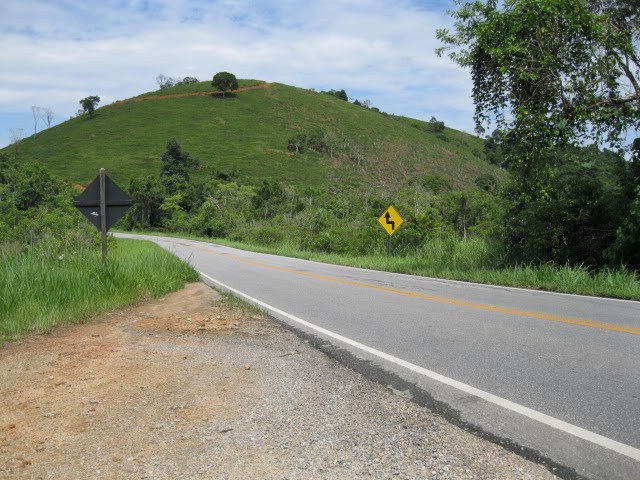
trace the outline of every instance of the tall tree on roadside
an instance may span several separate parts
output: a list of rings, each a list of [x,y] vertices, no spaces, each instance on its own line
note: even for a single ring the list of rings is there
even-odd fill
[[[95,111],[96,106],[100,102],[100,98],[97,96],[89,96],[79,101],[82,108],[85,113],[89,113],[90,118],[92,117]]]
[[[226,91],[230,90],[234,90],[238,88],[238,82],[234,74],[227,72],[220,72],[215,74],[212,81],[212,86],[223,92],[223,99]]]
[[[626,129],[640,127],[640,11],[635,0],[488,0],[463,3],[459,1],[459,9],[450,13],[455,18],[455,33],[442,28],[436,33],[445,46],[436,51],[441,54],[449,49],[451,59],[472,71],[476,123],[479,127],[494,121],[503,133],[503,146],[506,159],[522,183],[522,191],[534,196],[544,195],[544,185],[548,180],[549,152],[551,148],[593,139],[619,146],[624,145]]]

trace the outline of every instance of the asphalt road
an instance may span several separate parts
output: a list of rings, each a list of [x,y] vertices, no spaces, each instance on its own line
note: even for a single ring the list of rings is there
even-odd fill
[[[261,306],[279,320],[306,335],[313,336],[322,347],[355,368],[421,402],[437,408],[454,421],[480,431],[531,458],[548,459],[557,473],[568,478],[640,480],[640,303],[482,285],[351,268],[250,252],[190,240],[126,235],[152,240],[180,257],[189,260],[209,284],[230,290]]]

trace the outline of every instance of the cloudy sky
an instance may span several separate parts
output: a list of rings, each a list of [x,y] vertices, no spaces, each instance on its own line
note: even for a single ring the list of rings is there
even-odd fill
[[[433,52],[439,44],[435,37],[435,29],[452,25],[446,11],[454,6],[452,0],[325,0],[314,2],[291,0],[250,1],[246,0],[0,0],[0,146],[6,146],[21,128],[26,137],[35,131],[31,106],[51,108],[55,115],[53,124],[63,122],[78,110],[80,98],[98,94],[102,105],[158,88],[155,79],[159,73],[174,77],[194,76],[203,81],[220,71],[230,71],[240,78],[251,78],[320,90],[345,88],[350,97],[370,100],[372,105],[388,112],[423,119],[435,116],[449,126],[473,132],[470,75],[444,58],[438,58]],[[38,131],[45,126],[40,121]]]

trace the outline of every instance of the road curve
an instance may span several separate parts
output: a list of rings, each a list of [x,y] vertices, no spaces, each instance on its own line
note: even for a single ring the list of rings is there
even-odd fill
[[[455,421],[510,446],[514,450],[549,463],[551,470],[567,478],[640,480],[640,302],[596,298],[483,285],[352,268],[245,251],[202,242],[164,237],[116,234],[120,236],[151,240],[182,258],[189,260],[208,283],[231,291],[264,308],[277,319],[304,334],[316,338],[323,348],[362,372],[437,409]]]

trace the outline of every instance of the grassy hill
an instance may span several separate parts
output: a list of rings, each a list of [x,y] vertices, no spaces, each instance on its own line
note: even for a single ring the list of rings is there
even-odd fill
[[[263,86],[229,95],[224,100],[213,95],[153,97],[212,91],[210,81],[155,91],[99,108],[93,119],[86,116],[77,117],[25,139],[19,145],[18,155],[21,160],[37,160],[67,180],[85,184],[95,177],[100,167],[105,167],[112,178],[125,184],[131,176],[159,173],[161,155],[169,138],[176,138],[184,150],[201,161],[201,168],[194,173],[195,177],[206,175],[208,166],[224,170],[237,169],[243,178],[254,179],[271,178],[298,185],[326,186],[334,184],[372,185],[388,191],[401,186],[414,177],[424,175],[439,175],[449,179],[456,189],[471,186],[475,178],[483,174],[493,174],[499,180],[505,178],[505,173],[489,164],[482,153],[482,141],[478,138],[447,127],[442,133],[429,133],[426,122],[386,114],[352,104],[325,94],[281,84],[268,84],[253,80],[240,81],[240,87]],[[320,131],[331,136],[337,145],[335,155],[308,151],[303,154],[287,151],[288,140],[297,134]],[[14,152],[12,145],[4,151]]]

